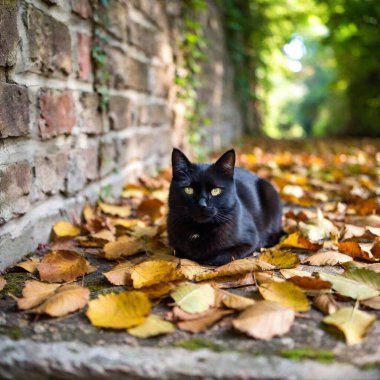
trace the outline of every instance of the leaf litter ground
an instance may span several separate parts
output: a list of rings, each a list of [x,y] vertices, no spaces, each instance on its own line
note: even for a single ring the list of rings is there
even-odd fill
[[[118,343],[147,346],[177,346],[192,347],[195,340],[199,347],[208,346],[260,354],[279,354],[293,350],[327,351],[340,360],[366,365],[379,361],[380,354],[377,342],[380,337],[379,313],[380,281],[380,229],[379,182],[380,158],[378,141],[364,141],[357,143],[315,141],[311,143],[283,142],[265,148],[265,142],[256,146],[247,145],[239,151],[239,165],[269,179],[277,186],[285,203],[284,225],[287,235],[276,247],[253,254],[252,258],[237,261],[219,268],[202,267],[192,261],[175,259],[167,245],[165,227],[166,201],[170,172],[163,172],[155,178],[140,178],[139,183],[126,185],[120,200],[103,199],[93,206],[86,205],[81,219],[60,222],[52,227],[52,241],[39,247],[30,257],[7,271],[0,279],[1,296],[0,303],[0,332],[15,337],[26,337],[40,341],[78,340],[94,344]]]

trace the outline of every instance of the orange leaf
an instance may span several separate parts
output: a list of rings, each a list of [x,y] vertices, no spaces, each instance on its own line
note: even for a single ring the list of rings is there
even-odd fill
[[[283,248],[295,248],[307,250],[315,251],[319,250],[322,246],[322,244],[313,243],[308,240],[298,232],[295,232],[288,236],[280,243],[280,247]]]

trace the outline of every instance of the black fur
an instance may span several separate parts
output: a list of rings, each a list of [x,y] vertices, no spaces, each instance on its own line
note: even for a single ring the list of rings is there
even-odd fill
[[[242,168],[235,168],[235,150],[230,150],[225,153],[213,164],[192,164],[180,150],[174,149],[172,155],[173,176],[169,194],[168,236],[170,245],[175,249],[176,256],[193,260],[203,264],[216,265],[224,264],[234,259],[240,259],[248,256],[261,248],[273,245],[277,243],[282,234],[281,221],[282,207],[279,195],[272,185],[267,181]],[[220,195],[212,196],[210,192],[215,188],[223,188]],[[193,187],[193,195],[185,194],[184,187]]]

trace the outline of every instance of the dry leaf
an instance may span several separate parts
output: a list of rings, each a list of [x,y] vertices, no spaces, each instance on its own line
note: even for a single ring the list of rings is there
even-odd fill
[[[343,332],[346,338],[347,344],[350,345],[356,344],[361,342],[364,336],[367,332],[373,323],[376,319],[376,315],[372,315],[351,307],[345,307],[347,308],[342,308],[333,314],[328,316],[324,317],[323,322],[327,324],[333,325]]]
[[[137,209],[137,213],[138,217],[142,218],[147,215],[148,216],[153,220],[157,219],[162,215],[161,208],[164,204],[163,202],[157,199],[153,198],[151,199],[147,199],[140,203],[139,207]]]
[[[7,282],[4,278],[4,276],[3,278],[0,274],[0,291],[3,290]]]
[[[51,242],[49,245],[50,250],[55,251],[63,250],[68,251],[75,251],[77,247],[77,239],[78,239],[82,238],[79,236],[75,238],[71,237],[66,237],[58,238]]]
[[[373,256],[370,250],[373,246],[371,244],[361,243],[358,242],[353,240],[347,240],[338,243],[339,252],[340,251],[352,257],[357,258],[363,259],[369,261],[373,261]]]
[[[66,221],[58,221],[53,227],[53,231],[56,238],[67,237],[74,237],[79,235],[81,231],[79,227],[77,227]]]
[[[328,265],[333,266],[339,264],[345,263],[346,262],[353,261],[353,257],[338,252],[330,250],[331,251],[328,251],[317,253],[307,258],[303,261],[303,263],[308,264],[315,266],[323,266]]]
[[[225,316],[234,312],[227,310],[223,310],[213,308],[215,309],[210,309],[202,316],[196,319],[182,321],[177,323],[178,328],[182,330],[194,333],[199,333],[206,330],[220,320]]]
[[[122,257],[128,257],[134,255],[143,250],[143,243],[139,240],[133,237],[126,236],[122,236],[115,241],[105,244],[103,248],[104,252],[104,258],[111,260],[116,260]]]
[[[210,283],[216,288],[224,289],[244,287],[246,286],[255,285],[255,280],[253,274],[254,273],[246,273],[242,275],[226,276],[224,276],[215,278],[209,281],[204,281]]]
[[[298,255],[294,253],[277,250],[271,251],[268,250],[263,252],[259,257],[260,260],[268,263],[274,265],[277,269],[288,268],[293,268],[298,265],[300,261]]]
[[[89,302],[89,306],[86,315],[94,326],[117,329],[122,329],[129,328],[140,325],[145,322],[146,319],[150,312],[151,306],[149,299],[144,293],[136,291],[117,293],[112,293],[101,295],[96,299]]]
[[[40,263],[40,259],[36,257],[33,257],[31,258],[16,264],[14,267],[19,267],[23,269],[32,274],[37,273],[38,265]]]
[[[76,252],[66,251],[53,251],[46,255],[38,266],[38,270],[42,281],[53,282],[73,281],[78,277],[92,272],[96,270],[96,268],[90,265],[89,262]]]
[[[269,340],[276,336],[281,336],[289,332],[294,321],[295,315],[294,310],[283,306],[275,302],[264,300],[255,303],[255,304],[244,311],[233,322],[234,328],[256,339]]]
[[[115,237],[113,233],[110,231],[106,229],[103,229],[99,231],[90,235],[92,239],[100,240],[106,242],[111,242],[115,241]]]
[[[322,246],[322,244],[313,243],[308,240],[303,236],[302,236],[300,232],[295,232],[288,236],[282,241],[281,240],[280,247],[283,248],[295,248],[307,250],[315,251],[319,250]]]
[[[186,283],[176,288],[171,294],[172,297],[175,301],[177,306],[178,306],[183,310],[189,313],[199,313],[204,311],[210,308],[215,302],[215,293],[213,288],[209,284],[205,284],[197,285],[199,284]]]
[[[37,307],[29,311],[38,314],[47,314],[53,317],[61,317],[73,312],[81,309],[88,303],[89,299],[90,293],[89,289],[79,286],[75,284],[62,285],[41,304]]]
[[[50,284],[41,282],[34,280],[27,280],[24,287],[22,291],[22,298],[17,299],[18,306],[20,309],[25,310],[30,309],[39,305],[43,302],[57,290],[61,285],[59,284]]]
[[[361,304],[365,306],[376,310],[380,310],[380,296],[376,296],[376,297],[360,301],[360,305]]]
[[[132,285],[131,272],[134,265],[130,262],[124,262],[119,264],[114,267],[109,271],[104,273],[103,274],[111,284],[118,285]]]
[[[270,283],[266,283],[260,286],[259,285],[259,290],[264,299],[271,301],[277,302],[296,311],[308,311],[310,307],[307,297],[301,289],[295,285],[289,282],[272,282]]]
[[[98,206],[101,211],[106,214],[114,216],[124,217],[128,217],[131,213],[131,209],[129,206],[125,205],[121,206],[108,204],[107,203],[99,202]]]
[[[241,311],[253,305],[255,302],[254,300],[249,298],[240,296],[229,292],[218,289],[215,289],[215,306],[220,307],[224,306],[228,308]]]
[[[365,268],[354,268],[344,273],[344,276],[355,281],[357,281],[370,287],[379,291],[380,291],[380,274]]]
[[[312,274],[309,272],[301,270],[295,269],[281,269],[280,272],[284,277],[286,279],[288,279],[294,276],[305,277],[312,277]]]
[[[165,282],[147,287],[142,288],[139,290],[143,292],[151,299],[158,299],[164,297],[169,296],[173,289],[175,289],[178,284],[179,283],[169,282]]]
[[[256,272],[253,274],[255,278],[257,283],[260,284],[276,281],[274,282],[281,282],[285,281],[283,279],[276,276],[274,272]]]
[[[316,295],[313,299],[313,305],[323,313],[326,315],[329,315],[335,313],[339,308],[339,306],[335,300],[332,294],[321,293],[323,294],[321,294]]]
[[[316,291],[330,289],[331,287],[331,283],[327,281],[322,280],[318,278],[313,277],[301,276],[294,276],[290,278],[289,279],[290,282],[304,290],[309,291]]]
[[[170,322],[164,320],[160,317],[156,315],[149,315],[147,319],[139,326],[128,329],[129,334],[139,338],[147,338],[160,335],[171,333],[175,331],[174,325]]]
[[[177,265],[175,262],[171,262],[163,260],[151,260],[149,261],[145,261],[133,267],[131,276],[133,283],[133,288],[140,288],[145,287],[163,282],[167,282],[179,280],[184,279],[184,277],[180,271],[178,271]]]
[[[83,209],[83,216],[86,223],[89,223],[92,219],[96,218],[96,214],[94,209],[90,204],[86,204]]]

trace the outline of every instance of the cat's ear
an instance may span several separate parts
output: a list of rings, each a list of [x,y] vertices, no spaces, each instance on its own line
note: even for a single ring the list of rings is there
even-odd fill
[[[223,154],[216,162],[214,165],[218,170],[226,176],[229,177],[233,177],[234,173],[235,161],[235,153],[234,149],[231,149]]]
[[[174,148],[172,152],[172,165],[173,175],[180,174],[186,172],[191,167],[191,163],[184,153],[178,149]]]

